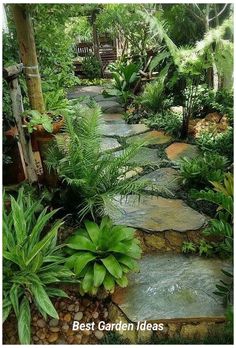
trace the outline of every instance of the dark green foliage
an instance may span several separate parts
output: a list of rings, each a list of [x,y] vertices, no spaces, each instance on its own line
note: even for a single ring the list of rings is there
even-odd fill
[[[100,63],[96,57],[94,56],[87,56],[89,57],[85,57],[83,61],[81,66],[82,70],[87,78],[90,79],[100,78],[101,76],[101,67]]]
[[[224,176],[224,170],[226,169],[227,163],[226,158],[217,154],[209,153],[204,153],[204,154],[193,159],[189,159],[185,158],[181,159],[178,164],[180,168],[180,173],[184,184],[190,187],[195,188],[202,188],[206,187],[210,185],[209,181],[221,181]]]
[[[220,280],[220,283],[216,285],[216,289],[218,289],[213,293],[221,297],[223,304],[226,306],[230,304],[232,305],[233,299],[233,274],[230,273],[224,270],[222,270],[222,272],[227,279],[227,282],[222,280]]]
[[[84,224],[85,228],[77,230],[66,242],[69,257],[66,264],[69,268],[73,270],[77,277],[81,281],[80,292],[85,293],[96,294],[99,288],[105,288],[106,291],[113,292],[117,284],[122,287],[126,287],[128,283],[126,274],[131,271],[137,270],[138,266],[136,260],[141,257],[141,250],[138,239],[134,237],[134,229],[123,226],[114,226],[112,222],[108,217],[104,217],[101,222],[100,226],[93,222],[85,220]]]
[[[160,129],[162,129],[176,137],[178,137],[180,134],[182,122],[182,114],[170,111],[165,111],[162,113],[158,113],[149,117],[146,122],[151,128]]]
[[[101,117],[101,109],[97,106],[92,107],[81,107],[76,117],[65,117],[65,131],[68,135],[64,136],[60,135],[56,136],[56,142],[51,148],[48,155],[47,165],[51,168],[55,169],[61,179],[66,187],[66,190],[62,191],[62,195],[66,195],[71,203],[71,211],[78,212],[81,218],[89,214],[94,220],[96,216],[100,216],[114,208],[112,201],[113,197],[118,194],[126,195],[132,192],[140,193],[147,184],[147,181],[137,181],[133,178],[128,179],[121,176],[125,172],[135,167],[135,163],[131,164],[130,161],[144,144],[143,142],[135,143],[126,148],[122,154],[118,157],[111,153],[102,151],[101,147],[102,141],[102,135],[101,128],[102,124]]]
[[[202,255],[207,256],[212,256],[212,255],[214,252],[214,247],[211,243],[204,240],[202,240],[198,243],[188,242],[183,242],[182,247],[182,252],[185,253],[198,253],[201,257]]]
[[[228,158],[231,164],[233,161],[233,129],[234,128],[230,127],[225,132],[221,133],[216,133],[216,134],[209,132],[203,132],[199,137],[197,140],[197,143],[201,149],[201,150],[205,151],[209,151],[213,153],[217,153],[224,156]]]
[[[48,315],[54,318],[58,318],[58,315],[49,297],[66,297],[65,292],[54,287],[52,283],[59,283],[63,281],[71,281],[73,273],[64,266],[65,259],[60,250],[63,246],[57,246],[57,235],[59,227],[64,223],[61,221],[56,221],[49,227],[49,221],[55,215],[56,211],[49,212],[46,207],[39,215],[40,200],[32,201],[31,197],[24,194],[24,190],[20,189],[17,199],[11,198],[11,210],[8,212],[4,206],[3,213],[3,318],[6,320],[11,311],[14,310],[18,323],[18,333],[21,344],[31,344],[31,338],[30,327],[31,321],[30,304],[32,301],[44,317]]]

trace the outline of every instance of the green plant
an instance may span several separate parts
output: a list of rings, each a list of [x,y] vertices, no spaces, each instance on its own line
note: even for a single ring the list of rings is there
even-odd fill
[[[184,184],[192,187],[199,188],[209,186],[209,181],[219,181],[223,178],[225,169],[227,165],[227,161],[226,158],[217,154],[207,153],[202,154],[204,155],[191,159],[184,158],[179,161],[178,164],[180,168],[180,173]]]
[[[165,84],[165,80],[167,76],[169,67],[169,65],[166,65],[159,74],[155,81],[147,84],[146,85],[143,92],[141,96],[141,104],[153,112],[157,112],[163,110],[164,106],[167,107],[166,103],[163,102],[166,101],[164,97]]]
[[[227,283],[221,279],[219,284],[216,284],[217,291],[216,291],[213,293],[220,297],[221,297],[223,304],[226,306],[230,304],[232,304],[233,290],[233,274],[222,269],[223,270],[221,270],[224,275],[228,279]]]
[[[50,148],[46,163],[49,169],[54,168],[63,181],[66,187],[64,194],[72,202],[72,196],[75,200],[70,208],[78,212],[81,219],[89,213],[94,220],[96,215],[102,215],[113,207],[112,201],[114,196],[118,194],[126,195],[132,192],[140,193],[142,189],[146,186],[147,181],[136,181],[135,178],[120,178],[125,169],[128,170],[135,167],[135,164],[130,162],[144,144],[144,142],[135,143],[126,148],[119,156],[101,150],[102,134],[101,111],[97,104],[93,107],[81,107],[76,117],[65,117],[65,131],[68,136],[59,135],[55,137],[55,144]]]
[[[201,150],[206,151],[210,151],[227,157],[232,164],[233,160],[233,129],[232,127],[228,127],[227,131],[220,133],[202,132],[196,141]]]
[[[146,122],[149,127],[157,129],[162,129],[176,137],[178,137],[180,134],[182,122],[182,114],[175,112],[169,111],[165,111],[162,113],[158,113],[154,115],[149,116],[149,117]]]
[[[87,56],[89,57],[85,57],[81,65],[82,70],[85,74],[86,77],[90,79],[100,78],[101,76],[101,65],[98,59],[94,56]]]
[[[36,201],[32,201],[30,195],[25,195],[24,190],[20,189],[17,199],[11,198],[11,206],[10,211],[3,206],[3,320],[5,321],[12,310],[15,312],[18,324],[18,331],[19,339],[22,344],[30,344],[31,338],[31,311],[30,306],[32,302],[44,317],[48,315],[54,318],[58,318],[58,315],[49,297],[67,297],[65,292],[55,287],[53,284],[72,280],[73,273],[64,266],[65,259],[62,254],[61,250],[62,246],[56,246],[58,230],[63,223],[60,219],[49,226],[49,221],[56,214],[56,210],[48,212],[46,207],[40,214],[36,215],[40,206],[40,200]]]
[[[214,250],[214,244],[210,243],[205,240],[201,239],[198,243],[188,242],[183,242],[182,247],[182,252],[185,253],[197,253],[201,256],[203,255],[207,256],[211,256],[213,254]]]
[[[196,245],[192,242],[183,242],[182,247],[182,252],[185,253],[194,253],[198,250],[197,249]]]
[[[65,99],[65,94],[63,90],[61,89],[54,91],[49,91],[44,93],[44,98],[45,106],[46,110],[55,112],[60,113],[64,113],[68,111],[69,109],[69,101],[66,97]]]
[[[133,94],[132,92],[132,88],[137,80],[138,80],[138,74],[139,68],[137,64],[131,63],[127,64],[120,62],[115,63],[109,65],[112,75],[114,82],[113,86],[111,89],[107,89],[105,93],[109,95],[111,95],[119,97],[122,103],[126,106],[127,106],[128,101],[132,98]]]
[[[128,281],[126,274],[131,271],[137,270],[137,264],[135,260],[141,258],[141,250],[138,239],[134,237],[134,229],[118,225],[114,226],[111,220],[107,217],[103,217],[100,226],[93,222],[89,221],[84,222],[85,229],[80,229],[76,231],[74,235],[67,240],[68,252],[71,255],[65,264],[73,270],[76,275],[81,281],[80,289],[82,293],[96,294],[99,288],[104,287],[106,291],[113,292],[116,284],[122,287],[127,287]]]
[[[26,117],[27,117],[27,122],[25,125],[25,127],[27,127],[28,132],[31,133],[35,130],[36,130],[38,125],[42,125],[45,130],[50,133],[52,132],[53,128],[52,123],[52,119],[48,114],[44,113],[43,114],[36,110],[27,110],[29,111],[25,111],[22,115]]]

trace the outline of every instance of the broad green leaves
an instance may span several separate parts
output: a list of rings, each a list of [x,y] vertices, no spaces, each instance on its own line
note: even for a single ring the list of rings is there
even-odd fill
[[[134,237],[134,229],[119,225],[113,226],[111,221],[108,217],[104,217],[99,226],[93,222],[85,221],[85,229],[78,229],[75,234],[68,239],[67,244],[68,248],[66,250],[70,256],[65,264],[71,269],[73,269],[76,275],[81,281],[81,293],[97,294],[96,293],[100,287],[104,287],[106,291],[113,292],[116,284],[122,287],[128,286],[128,280],[125,274],[131,271],[138,271],[138,266],[135,259],[139,259],[141,255],[141,249],[139,245],[139,241]]]
[[[18,319],[18,329],[19,339],[22,345],[23,344],[30,344],[31,342],[31,315],[29,301],[25,296],[21,303],[20,308]]]

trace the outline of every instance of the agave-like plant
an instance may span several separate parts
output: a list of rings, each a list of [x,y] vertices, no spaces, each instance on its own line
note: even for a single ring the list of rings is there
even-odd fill
[[[74,235],[69,238],[67,242],[67,252],[71,255],[67,260],[66,265],[73,270],[77,277],[81,280],[80,289],[82,293],[96,294],[99,288],[104,288],[109,292],[113,292],[116,284],[125,288],[128,284],[128,280],[126,275],[128,272],[138,270],[138,263],[135,261],[141,257],[141,250],[138,239],[134,237],[134,229],[119,225],[114,226],[112,222],[108,217],[104,217],[101,222],[100,226],[93,222],[87,220],[84,223],[85,228],[77,230]]]
[[[62,180],[70,190],[67,196],[71,198],[71,190],[76,198],[74,204],[81,219],[90,214],[95,221],[97,215],[101,216],[105,213],[109,215],[109,210],[113,206],[112,201],[113,197],[118,194],[125,195],[132,193],[140,193],[150,182],[146,180],[142,180],[138,181],[134,178],[128,178],[121,175],[137,166],[131,160],[145,143],[140,141],[129,146],[117,156],[112,153],[102,151],[102,127],[101,108],[96,105],[92,107],[82,107],[76,117],[66,117],[65,128],[65,134],[56,135],[56,141],[49,151],[46,163],[50,169],[54,169]]]
[[[7,319],[10,313],[14,311],[18,324],[18,331],[19,339],[21,344],[31,344],[31,303],[34,303],[39,312],[45,317],[48,315],[54,318],[58,318],[58,314],[49,297],[67,297],[66,293],[52,285],[64,281],[69,282],[73,280],[73,274],[69,269],[64,266],[65,259],[60,250],[62,246],[57,246],[57,235],[59,227],[64,223],[59,220],[53,223],[45,234],[45,228],[48,224],[50,219],[55,215],[56,210],[47,213],[47,208],[43,209],[39,215],[41,200],[33,201],[30,196],[25,195],[23,189],[20,189],[17,199],[11,196],[11,203],[10,212],[3,208],[3,322]]]

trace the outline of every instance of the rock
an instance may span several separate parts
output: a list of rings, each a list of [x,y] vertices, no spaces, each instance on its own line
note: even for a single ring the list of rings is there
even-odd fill
[[[180,328],[180,324],[170,323],[168,325],[168,337],[170,338],[174,338],[178,336],[178,331]]]
[[[44,328],[46,326],[46,322],[42,319],[39,319],[37,322],[37,326],[41,328]]]
[[[124,110],[122,106],[116,101],[114,99],[110,99],[110,100],[107,98],[103,100],[101,100],[97,102],[101,109],[104,113],[122,113]]]
[[[132,143],[140,140],[147,141],[147,146],[150,145],[159,145],[169,143],[172,139],[172,137],[171,136],[164,133],[165,132],[153,130],[137,136],[133,136],[127,139],[127,143],[130,144]]]
[[[116,150],[122,147],[121,146],[121,145],[116,139],[104,137],[103,136],[101,145],[101,149],[104,153],[104,151]]]
[[[197,325],[183,325],[181,329],[180,334],[181,338],[188,339],[203,339],[207,336],[208,332],[207,324],[203,322]]]
[[[58,319],[54,319],[54,318],[49,321],[49,326],[52,327],[56,327],[58,325],[59,321]]]
[[[102,117],[106,122],[117,123],[125,123],[125,119],[124,121],[123,116],[124,115],[120,114],[115,113],[111,114],[105,113],[107,114],[103,114]]]
[[[82,304],[86,307],[88,307],[91,303],[92,302],[88,299],[84,298],[82,302]]]
[[[95,337],[100,340],[104,337],[104,333],[102,331],[96,330],[94,333]]]
[[[108,136],[110,137],[114,136],[121,137],[127,137],[132,135],[139,134],[143,133],[148,130],[148,127],[146,125],[142,124],[118,124],[104,123],[106,124],[102,125],[102,133],[104,136]]]
[[[58,327],[50,327],[50,331],[53,332],[59,332],[60,330],[60,328]]]
[[[146,148],[148,147],[142,147],[144,148],[140,148],[136,154],[128,161],[128,163],[133,164],[134,164],[141,167],[144,166],[150,165],[151,166],[157,166],[160,164],[160,160],[158,152],[156,149]],[[120,150],[122,151],[113,152],[114,156],[121,156],[124,152],[124,150]]]
[[[184,201],[177,199],[168,199],[160,197],[150,196],[129,195],[128,197],[116,196],[113,203],[118,208],[111,212],[110,216],[116,224],[121,224],[147,231],[157,232],[173,230],[174,231],[184,232],[192,230],[198,230],[204,226],[206,222],[206,218],[196,211],[186,205]]]
[[[168,168],[161,168],[148,174],[144,175],[141,179],[147,179],[153,182],[154,186],[149,186],[144,189],[147,191],[151,191],[159,193],[164,193],[169,196],[174,196],[174,193],[180,189],[180,176],[177,170],[170,168],[166,167]]]
[[[69,305],[67,309],[69,312],[73,312],[75,307],[73,304],[71,305]]]
[[[57,341],[58,339],[58,333],[54,332],[56,333],[51,333],[47,340],[48,340],[49,343],[53,343]]]
[[[69,99],[73,99],[81,97],[93,97],[93,98],[99,95],[101,95],[104,89],[104,87],[100,86],[76,86],[69,91],[68,96]]]
[[[79,312],[74,315],[74,320],[79,321],[83,318],[83,312]]]
[[[62,327],[62,330],[65,331],[69,330],[69,325],[68,324],[64,324]]]
[[[181,106],[172,106],[174,107],[170,107],[170,110],[175,113],[178,113],[182,114],[183,112],[183,107]]]
[[[169,160],[173,161],[177,161],[184,157],[191,159],[197,157],[199,154],[198,146],[185,143],[174,143],[167,147],[165,151],[167,156]]]
[[[146,234],[144,237],[145,245],[151,249],[154,250],[158,250],[162,251],[166,250],[166,242],[162,233],[162,235],[155,234]]]
[[[139,262],[140,268],[140,273],[133,273],[129,275],[129,284],[127,288],[123,289],[118,288],[112,296],[112,302],[117,305],[127,318],[132,322],[143,321],[147,320],[152,322],[171,319],[185,319],[204,318],[224,317],[225,309],[218,297],[212,293],[215,291],[215,286],[222,278],[221,268],[230,271],[231,267],[229,262],[218,259],[207,259],[197,256],[186,256],[181,254],[165,253],[156,253],[154,254],[144,255]]]
[[[34,342],[35,340],[35,342],[39,341],[39,339],[35,334],[32,338]]]
[[[74,338],[74,343],[77,344],[81,344],[82,339],[82,335],[80,334],[76,334]]]
[[[132,170],[127,171],[129,172],[126,171],[125,174],[121,175],[121,177],[119,178],[126,179],[131,178],[143,172],[143,168],[141,167],[137,167]]]
[[[66,322],[70,322],[71,320],[71,315],[72,314],[68,313],[64,316],[63,320]]]
[[[41,329],[42,330],[38,330],[36,333],[37,337],[42,340],[45,339],[46,335],[44,331]]]
[[[74,312],[75,311],[77,313],[79,311],[80,307],[77,303],[75,306]]]
[[[171,246],[174,246],[176,248],[181,249],[183,243],[185,238],[184,238],[183,234],[182,234],[178,232],[172,231],[168,231],[166,232],[165,233],[165,238],[167,239]]]
[[[93,318],[96,319],[99,317],[99,313],[98,312],[94,312],[92,315]]]
[[[106,319],[108,316],[108,311],[106,309],[103,314],[104,319]]]

